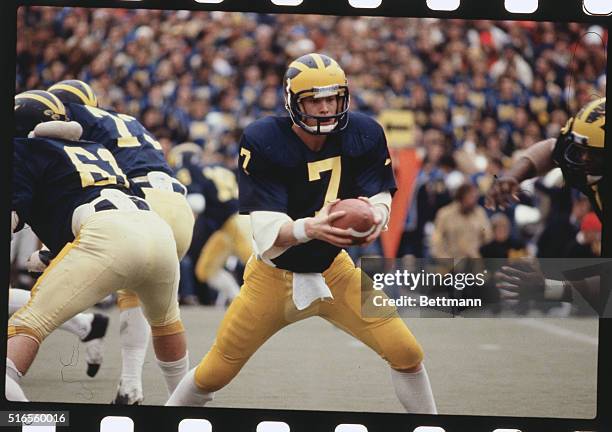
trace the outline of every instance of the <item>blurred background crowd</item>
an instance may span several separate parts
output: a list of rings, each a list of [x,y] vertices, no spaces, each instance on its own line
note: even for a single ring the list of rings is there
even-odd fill
[[[203,147],[205,162],[236,166],[239,138],[245,125],[268,114],[283,114],[282,77],[290,60],[314,50],[335,58],[348,74],[352,109],[380,118],[390,109],[406,114],[408,133],[406,141],[393,146],[416,149],[420,163],[397,256],[436,256],[503,257],[528,255],[542,257],[598,256],[601,227],[586,198],[564,186],[558,170],[539,180],[523,184],[522,203],[500,212],[490,212],[479,205],[495,176],[501,176],[523,149],[540,140],[557,136],[566,121],[586,102],[605,95],[607,31],[596,25],[538,22],[346,17],[209,12],[31,7],[21,7],[17,24],[16,91],[43,89],[60,80],[74,77],[90,83],[103,106],[137,117],[167,149],[188,140]],[[354,256],[380,252],[380,244],[369,250],[352,250]],[[458,227],[456,214],[468,215],[469,222]]]

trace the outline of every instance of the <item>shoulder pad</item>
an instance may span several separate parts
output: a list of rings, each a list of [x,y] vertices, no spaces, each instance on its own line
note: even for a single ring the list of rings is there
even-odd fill
[[[341,131],[343,152],[349,156],[354,157],[362,156],[378,148],[386,146],[386,140],[382,126],[372,118],[364,114],[356,112],[351,112],[347,128],[342,133]]]
[[[285,167],[291,167],[297,165],[300,160],[300,154],[297,148],[291,143],[290,127],[285,128],[283,123],[286,119],[282,117],[269,116],[251,123],[243,132],[242,146],[257,153],[261,157],[273,164]]]

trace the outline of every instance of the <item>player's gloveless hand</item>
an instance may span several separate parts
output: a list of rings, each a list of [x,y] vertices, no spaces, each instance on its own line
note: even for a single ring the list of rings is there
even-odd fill
[[[311,218],[308,218],[305,224],[305,230],[308,237],[315,239],[321,240],[342,248],[352,245],[351,236],[349,230],[334,227],[330,224],[335,220],[345,215],[346,211],[337,211],[330,214],[330,207],[340,200],[336,200],[326,204],[316,216]]]
[[[380,235],[382,231],[383,227],[381,214],[370,202],[369,198],[361,196],[359,199],[367,203],[371,206],[374,217],[374,222],[376,225],[376,229],[359,245],[364,247],[373,243]]]
[[[542,299],[544,295],[545,281],[545,277],[536,259],[527,258],[522,259],[517,262],[502,266],[500,270],[495,274],[496,287],[502,291],[502,297],[508,299],[515,299],[520,297],[532,299]]]
[[[505,176],[500,178],[496,178],[485,197],[485,206],[487,209],[494,210],[498,208],[498,207],[503,210],[509,207],[513,204],[519,202],[519,198],[518,194],[519,190],[519,182],[513,177],[509,176]]]

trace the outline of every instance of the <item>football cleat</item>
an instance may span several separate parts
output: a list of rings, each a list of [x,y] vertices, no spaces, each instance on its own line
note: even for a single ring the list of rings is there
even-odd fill
[[[144,398],[141,389],[140,391],[135,389],[131,391],[125,391],[121,389],[121,382],[118,387],[117,392],[115,399],[110,403],[113,405],[139,405],[143,402]]]
[[[103,339],[107,331],[109,322],[109,318],[103,314],[95,313],[92,321],[90,333],[82,340],[85,347],[85,354],[87,365],[87,375],[93,377],[97,374],[103,361],[104,349],[104,341]]]

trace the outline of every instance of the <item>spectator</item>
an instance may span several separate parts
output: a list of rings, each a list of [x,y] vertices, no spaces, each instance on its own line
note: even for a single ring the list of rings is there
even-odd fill
[[[476,187],[470,183],[464,183],[457,189],[453,202],[439,210],[436,216],[431,241],[431,255],[436,258],[452,258],[456,257],[479,258],[481,246],[491,241],[492,235],[490,223],[483,208],[477,205],[478,195]]]

